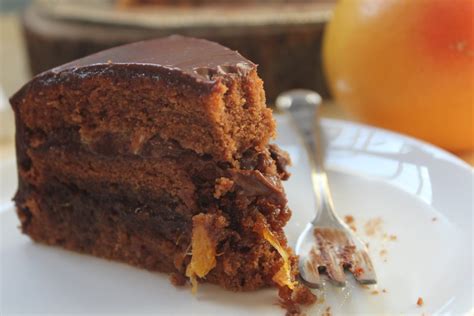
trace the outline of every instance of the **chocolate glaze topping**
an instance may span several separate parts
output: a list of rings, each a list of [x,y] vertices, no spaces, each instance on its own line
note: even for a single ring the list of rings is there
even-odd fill
[[[216,43],[201,39],[173,35],[168,37],[145,41],[137,42],[109,49],[83,58],[52,69],[52,71],[57,73],[65,70],[87,66],[101,64],[141,64],[165,68],[183,73],[194,78],[198,81],[211,82],[210,75],[217,73],[225,74],[228,73],[245,73],[254,68],[255,64],[246,59],[237,52],[222,46]]]
[[[182,82],[193,86],[203,92],[210,92],[217,80],[215,75],[223,76],[230,75],[245,75],[256,68],[255,64],[245,58],[237,52],[213,42],[201,39],[173,35],[168,37],[132,43],[116,47],[73,61],[40,74],[22,88],[12,99],[20,97],[27,89],[42,85],[54,84],[101,73],[109,73],[116,76],[129,77],[147,75],[155,78]]]

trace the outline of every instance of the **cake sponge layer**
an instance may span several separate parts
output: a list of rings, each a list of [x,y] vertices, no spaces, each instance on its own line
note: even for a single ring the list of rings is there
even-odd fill
[[[179,203],[165,194],[148,200],[146,205],[143,201],[117,195],[104,195],[81,190],[74,186],[51,182],[40,190],[29,187],[24,189],[24,194],[16,196],[17,211],[21,221],[23,231],[36,241],[109,259],[121,261],[150,270],[176,274],[184,276],[190,268],[191,260],[195,258],[196,245],[200,245],[212,252],[213,263],[205,273],[195,276],[198,280],[214,283],[234,291],[254,290],[262,287],[275,285],[273,278],[283,265],[282,258],[272,245],[251,229],[232,228],[228,215],[218,211],[197,214],[194,218],[172,211]],[[197,238],[192,244],[193,232],[193,221],[195,228],[201,222],[205,223],[201,236],[211,236],[212,247]],[[247,221],[253,220],[248,216]]]
[[[201,154],[210,154],[217,160],[232,162],[249,148],[265,146],[275,133],[275,124],[271,115],[271,110],[266,107],[262,81],[256,73],[256,66],[238,54],[219,45],[203,40],[170,37],[163,39],[118,47],[71,63],[41,74],[21,89],[11,100],[13,108],[28,130],[39,131],[48,134],[64,128],[73,128],[79,131],[82,142],[92,147],[107,147],[107,143],[118,140],[130,153],[139,151],[143,143],[157,135],[167,140],[172,139],[178,142],[182,147],[191,149]],[[173,55],[167,51],[174,48],[183,49],[182,45],[193,45],[193,50],[209,50],[206,60],[217,60],[207,63],[196,53],[191,55],[185,49],[182,57],[179,50]],[[216,64],[225,57],[230,59],[222,64]],[[166,53],[159,54],[164,48]]]

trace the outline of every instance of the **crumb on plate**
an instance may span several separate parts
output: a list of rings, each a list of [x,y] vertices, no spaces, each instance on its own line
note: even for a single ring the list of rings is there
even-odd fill
[[[382,219],[379,217],[377,217],[366,222],[364,226],[365,231],[366,235],[371,236],[375,235],[378,231],[379,233],[382,227]]]
[[[424,305],[424,301],[422,297],[419,297],[417,301],[417,305],[421,307],[422,306]]]
[[[344,221],[349,227],[349,228],[355,232],[357,231],[357,229],[355,225],[355,220],[353,216],[351,215],[348,215],[344,216]]]
[[[354,276],[358,277],[362,275],[364,273],[364,269],[361,267],[355,267],[352,273],[354,274]]]
[[[350,224],[354,223],[354,217],[351,215],[346,215],[344,218],[345,223]]]
[[[331,313],[331,307],[327,307],[324,312],[322,316],[329,316],[333,315]]]
[[[300,285],[291,290],[287,286],[279,288],[279,295],[280,299],[278,303],[282,308],[286,309],[286,316],[298,316],[302,315],[301,306],[306,305],[311,305],[317,302],[317,296],[312,293],[310,289],[302,285]]]

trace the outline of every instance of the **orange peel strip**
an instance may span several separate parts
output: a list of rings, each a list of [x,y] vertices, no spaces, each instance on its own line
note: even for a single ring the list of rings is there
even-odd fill
[[[269,229],[265,225],[262,230],[262,234],[264,239],[268,241],[277,251],[283,259],[283,264],[279,270],[272,278],[273,281],[282,287],[286,286],[292,290],[297,286],[297,282],[292,280],[291,268],[291,264],[290,264],[288,252],[282,247],[280,243]]]
[[[193,225],[191,247],[192,245],[192,258],[186,269],[186,276],[191,280],[193,294],[196,294],[198,283],[196,277],[203,278],[216,266],[216,246],[215,242],[208,233],[207,220],[205,216],[200,214],[193,218]]]

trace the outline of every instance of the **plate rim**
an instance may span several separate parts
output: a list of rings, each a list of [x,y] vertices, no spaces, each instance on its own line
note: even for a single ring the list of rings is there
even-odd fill
[[[324,124],[326,122],[332,124],[341,124],[364,128],[373,130],[410,141],[412,143],[423,147],[428,148],[445,156],[450,157],[448,161],[454,163],[459,166],[468,169],[474,176],[474,167],[470,165],[465,161],[460,158],[453,153],[446,150],[434,144],[430,143],[426,141],[404,133],[390,130],[385,128],[367,124],[359,122],[351,121],[343,119],[321,118],[321,122]]]

